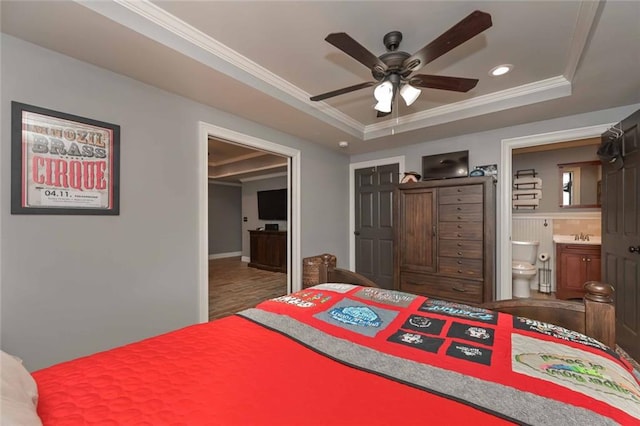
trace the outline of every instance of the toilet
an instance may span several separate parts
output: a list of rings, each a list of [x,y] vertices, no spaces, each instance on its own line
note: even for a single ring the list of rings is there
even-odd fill
[[[536,263],[539,241],[512,241],[512,271],[513,297],[520,298],[527,298],[531,296],[530,288],[531,282],[537,272]]]

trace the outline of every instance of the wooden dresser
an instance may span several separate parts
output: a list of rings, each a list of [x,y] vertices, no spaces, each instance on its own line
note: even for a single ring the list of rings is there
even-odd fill
[[[495,274],[495,182],[493,177],[470,177],[402,184],[395,190],[394,282],[395,288],[402,291],[471,304],[478,304],[494,300]]]
[[[250,261],[248,265],[250,267],[277,272],[287,272],[287,231],[266,231],[268,230],[258,231],[250,230]]]

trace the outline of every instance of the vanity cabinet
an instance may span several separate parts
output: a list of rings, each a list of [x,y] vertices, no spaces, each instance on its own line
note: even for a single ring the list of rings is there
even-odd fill
[[[565,299],[582,298],[586,293],[583,287],[586,281],[600,281],[601,277],[601,245],[577,244],[556,244],[556,297],[559,299]]]
[[[402,291],[470,304],[478,304],[494,300],[495,257],[495,183],[492,177],[472,177],[399,184],[395,194],[396,209],[394,217],[395,288]]]

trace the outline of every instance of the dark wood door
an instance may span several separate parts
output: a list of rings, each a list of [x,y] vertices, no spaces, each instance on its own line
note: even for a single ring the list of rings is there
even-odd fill
[[[355,255],[356,271],[384,288],[393,288],[393,208],[394,202],[393,198],[394,190],[399,181],[399,165],[394,163],[389,165],[379,166],[355,170]]]
[[[636,359],[640,359],[640,129],[640,110],[622,121],[619,127],[625,133],[619,139],[624,160],[623,167],[619,168],[610,163],[603,163],[602,218],[602,265],[603,281],[612,284],[615,288],[616,322],[616,343]],[[613,137],[613,133],[609,131],[602,135],[603,143]]]
[[[398,219],[399,223],[398,235],[399,269],[417,272],[434,272],[436,268],[436,256],[437,252],[436,241],[436,188],[422,188],[401,191],[399,201],[401,214]]]

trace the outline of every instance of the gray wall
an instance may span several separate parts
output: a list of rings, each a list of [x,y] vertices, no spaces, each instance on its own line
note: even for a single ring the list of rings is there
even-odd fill
[[[534,210],[530,209],[524,209],[514,210],[514,215],[519,214],[525,214],[533,212],[559,212],[568,210],[560,208],[560,191],[561,181],[557,164],[599,160],[596,154],[597,146],[587,146],[561,149],[550,151],[534,152],[516,155],[513,156],[512,163],[512,169],[515,175],[516,170],[527,169],[535,169],[542,181],[542,190],[543,194],[538,208]],[[580,209],[580,211],[598,211],[601,209]],[[595,188],[595,183],[590,186]]]
[[[31,370],[178,328],[198,321],[198,166],[198,122],[202,121],[301,150],[301,257],[332,251],[340,258],[348,258],[348,158],[342,154],[138,82],[134,80],[2,34],[1,43],[1,190],[0,228],[1,342],[3,350],[21,357]],[[10,104],[12,100],[121,125],[120,216],[35,216],[10,214]],[[326,209],[326,205],[346,207]]]
[[[219,184],[210,182],[208,186],[209,209],[208,214],[208,222],[209,248],[208,253],[211,255],[220,255],[232,253],[240,253],[242,250],[242,187],[239,185],[233,185]]]

